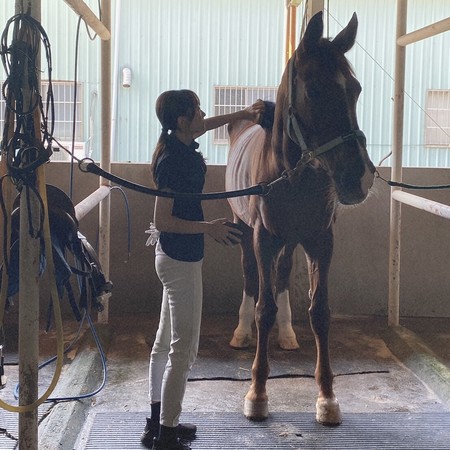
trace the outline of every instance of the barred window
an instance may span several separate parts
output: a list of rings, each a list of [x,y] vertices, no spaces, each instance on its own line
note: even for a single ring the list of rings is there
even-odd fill
[[[235,112],[250,105],[259,99],[275,102],[276,99],[277,87],[257,87],[235,86],[214,86],[214,115],[221,115]],[[223,126],[215,130],[213,144],[228,144],[227,126]]]
[[[72,140],[73,126],[73,110],[74,88],[74,83],[70,81],[52,81],[53,94],[54,100],[54,119],[55,123],[53,135],[59,141],[70,150]],[[84,145],[83,144],[83,83],[77,83],[77,98],[75,128],[75,150]],[[5,99],[1,95],[0,102],[0,129],[3,131],[5,115]],[[46,107],[45,103],[49,85],[48,81],[41,81],[41,94],[44,104],[44,111]],[[53,154],[52,159],[65,159],[62,150],[60,155]],[[4,83],[0,83],[1,87]]]
[[[425,145],[428,147],[446,147],[450,148],[450,90],[427,90],[426,107],[425,136]]]

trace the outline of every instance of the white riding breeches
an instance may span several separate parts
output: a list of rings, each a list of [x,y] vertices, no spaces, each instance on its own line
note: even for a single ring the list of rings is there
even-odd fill
[[[176,427],[179,422],[188,376],[198,352],[203,297],[202,274],[202,260],[198,262],[185,262],[172,259],[161,250],[158,242],[156,249],[155,264],[157,274],[163,285],[163,294],[159,325],[151,353],[149,368],[149,396],[152,403],[161,401],[161,409],[160,424],[169,427]]]

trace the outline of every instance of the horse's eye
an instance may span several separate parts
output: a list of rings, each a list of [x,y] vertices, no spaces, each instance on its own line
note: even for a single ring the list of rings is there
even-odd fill
[[[319,86],[315,85],[310,85],[306,87],[306,96],[311,100],[315,100],[319,98],[321,94],[321,90]]]

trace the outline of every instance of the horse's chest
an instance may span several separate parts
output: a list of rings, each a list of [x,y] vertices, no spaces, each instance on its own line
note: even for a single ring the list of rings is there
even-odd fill
[[[262,199],[261,216],[264,226],[274,234],[290,241],[300,242],[316,235],[329,227],[334,215],[335,204],[330,183],[328,178],[320,176],[297,181],[292,184],[286,181],[275,187],[269,196]]]

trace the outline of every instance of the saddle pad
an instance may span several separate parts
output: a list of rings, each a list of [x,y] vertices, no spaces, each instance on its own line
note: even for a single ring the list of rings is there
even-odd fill
[[[251,166],[254,155],[253,148],[253,138],[258,133],[263,140],[264,134],[263,129],[258,125],[254,125],[245,129],[237,138],[233,143],[230,149],[225,177],[225,191],[245,189],[253,185],[251,177]],[[249,202],[250,196],[241,196],[243,197],[229,198],[228,200],[235,214],[247,225],[251,225],[251,217],[249,213]],[[251,146],[249,145],[252,140]]]

